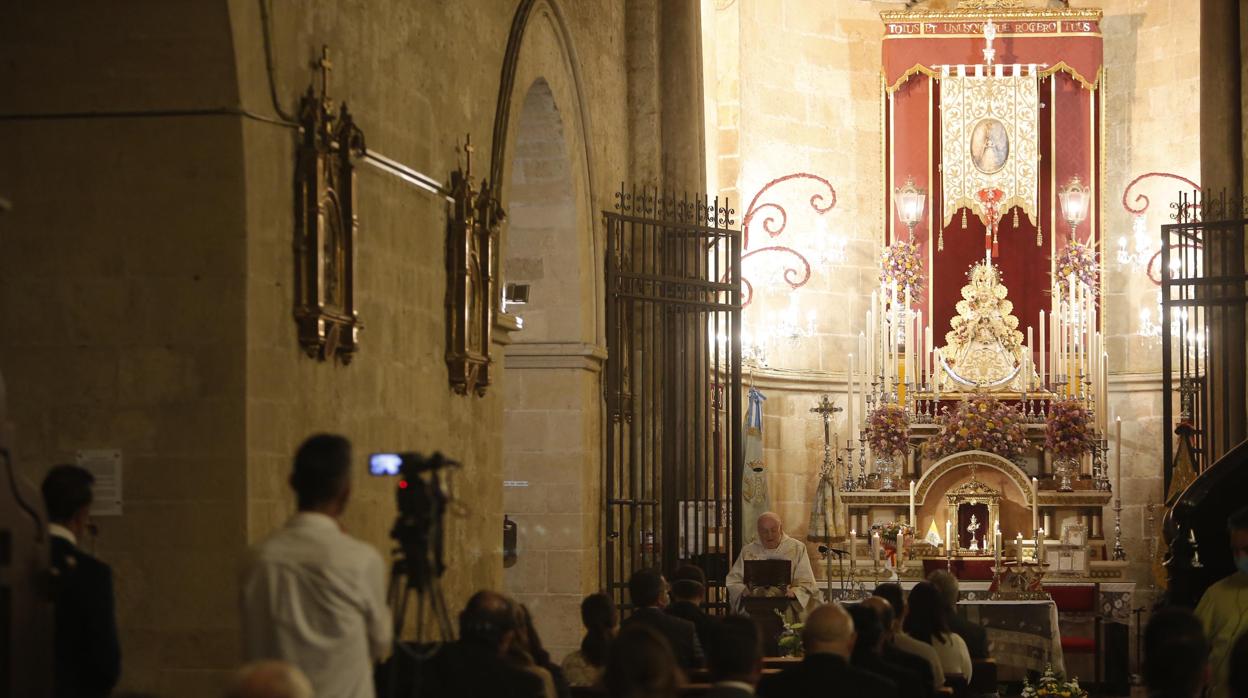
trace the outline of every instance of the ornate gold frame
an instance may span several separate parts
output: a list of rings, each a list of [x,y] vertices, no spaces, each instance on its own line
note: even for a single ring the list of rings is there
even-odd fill
[[[954,512],[958,512],[963,504],[984,504],[988,506],[990,520],[986,524],[988,533],[995,532],[995,526],[999,520],[999,509],[1002,493],[977,479],[975,471],[977,465],[973,464],[971,468],[971,479],[947,492],[945,496],[948,507]]]
[[[323,48],[320,62],[321,94],[317,98],[311,85],[301,100],[299,112],[301,142],[298,149],[295,173],[295,291],[294,314],[300,344],[309,357],[321,360],[336,359],[345,365],[350,362],[358,348],[358,334],[362,327],[355,306],[355,244],[358,231],[355,178],[353,158],[364,154],[364,137],[344,103],[335,115],[334,102],[328,95],[330,65],[327,48]]]
[[[446,245],[447,283],[446,299],[447,333],[446,359],[450,384],[457,393],[465,395],[473,392],[483,397],[490,382],[492,330],[496,313],[494,286],[500,226],[505,216],[489,181],[477,189],[472,172],[473,147],[469,139],[464,146],[465,167],[451,174],[451,204]]]

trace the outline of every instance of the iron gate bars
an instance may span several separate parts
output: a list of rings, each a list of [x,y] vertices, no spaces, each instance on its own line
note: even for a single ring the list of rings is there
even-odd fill
[[[1248,299],[1248,277],[1245,273],[1245,228],[1248,224],[1245,202],[1239,196],[1196,191],[1181,194],[1178,202],[1173,204],[1175,223],[1161,226],[1161,291],[1162,385],[1165,462],[1165,487],[1168,492],[1175,462],[1174,428],[1183,421],[1194,426],[1193,453],[1197,474],[1245,437],[1245,310]]]
[[[680,563],[691,562],[703,568],[708,578],[707,600],[714,606],[727,607],[723,583],[740,537],[739,485],[743,461],[740,330],[741,326],[741,232],[732,228],[734,211],[717,197],[661,195],[657,190],[620,185],[613,210],[604,211],[607,235],[606,304],[607,365],[604,386],[607,415],[603,486],[604,500],[601,544],[604,585],[621,608],[627,607],[626,583],[635,570],[654,567],[668,574]]]

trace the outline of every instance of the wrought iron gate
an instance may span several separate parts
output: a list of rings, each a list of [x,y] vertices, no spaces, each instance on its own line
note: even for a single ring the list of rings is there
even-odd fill
[[[607,232],[606,309],[608,356],[604,386],[607,412],[602,551],[604,584],[621,608],[627,606],[626,582],[635,570],[651,567],[669,573],[681,562],[697,563],[708,575],[708,603],[727,605],[723,585],[731,555],[740,541],[739,484],[743,460],[740,332],[741,314],[741,232],[732,228],[734,211],[716,197],[660,195],[654,190],[620,187],[613,211],[604,211]]]
[[[1185,421],[1194,427],[1192,450],[1197,474],[1245,438],[1244,388],[1245,384],[1245,311],[1248,298],[1248,277],[1245,273],[1245,231],[1248,226],[1248,209],[1238,197],[1196,192],[1182,194],[1175,205],[1174,223],[1162,226],[1162,245],[1160,255],[1162,364],[1165,465],[1165,487],[1169,489],[1175,459],[1174,426]]]

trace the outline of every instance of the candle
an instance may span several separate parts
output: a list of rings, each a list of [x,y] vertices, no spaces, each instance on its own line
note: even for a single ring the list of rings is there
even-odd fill
[[[1039,529],[1039,525],[1038,520],[1039,516],[1038,507],[1038,478],[1034,477],[1032,479],[1032,523],[1033,532]]]
[[[1117,490],[1117,495],[1120,501],[1121,497],[1122,477],[1121,473],[1122,453],[1122,426],[1121,417],[1116,417],[1115,424],[1115,479],[1114,486]]]
[[[927,383],[934,388],[935,383],[934,379],[935,375],[934,349],[932,326],[928,325],[925,330],[925,339],[926,357],[928,365],[927,370]]]
[[[1016,560],[1021,563],[1023,558],[1022,554],[1023,546],[1023,537],[1021,532],[1018,532],[1015,539],[1016,547]]]
[[[879,562],[881,549],[880,542],[880,534],[878,530],[872,533],[870,541],[873,566]]]
[[[1040,386],[1042,390],[1046,384],[1046,353],[1045,338],[1046,334],[1045,317],[1045,311],[1041,310],[1039,316],[1039,336],[1040,340],[1039,349],[1039,366]]]
[[[1045,530],[1042,528],[1037,531],[1036,546],[1036,562],[1042,564],[1046,562],[1045,555],[1045,539],[1046,535]]]
[[[849,365],[847,384],[846,411],[847,409],[847,425],[848,439],[852,440],[854,433],[854,391],[855,361],[853,353],[848,355]]]
[[[856,561],[856,529],[851,529],[850,536],[850,553],[851,571],[854,566]]]
[[[908,523],[912,526],[915,526],[917,532],[917,523],[915,507],[915,495],[916,491],[915,487],[915,483],[912,479],[909,484],[909,519]]]
[[[995,567],[1000,568],[1001,566],[1002,550],[1001,551],[1002,540],[999,524],[995,528],[993,541],[994,559]]]
[[[951,552],[955,547],[955,543],[952,538],[952,526],[951,521],[947,520],[945,528],[945,542],[947,550]]]
[[[1031,382],[1033,376],[1035,361],[1033,353],[1034,346],[1033,339],[1033,328],[1028,325],[1027,332],[1027,342],[1026,361],[1024,367],[1026,373],[1026,377],[1024,381],[1025,390],[1030,392]]]

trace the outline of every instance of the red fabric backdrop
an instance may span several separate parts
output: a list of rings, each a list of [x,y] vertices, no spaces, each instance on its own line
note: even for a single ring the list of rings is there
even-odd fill
[[[999,251],[994,260],[1000,268],[1022,333],[1032,325],[1036,343],[1039,339],[1039,311],[1050,311],[1049,287],[1052,257],[1065,246],[1070,229],[1061,219],[1054,188],[1061,188],[1077,174],[1085,185],[1095,181],[1096,196],[1086,221],[1077,230],[1078,239],[1086,242],[1094,229],[1099,231],[1099,148],[1093,137],[1099,128],[1098,94],[1067,73],[1058,72],[1040,83],[1039,142],[1041,177],[1039,212],[1042,245],[1036,246],[1037,225],[1020,212],[1018,228],[1013,227],[1013,210],[1005,212],[999,227]],[[939,223],[943,204],[940,194],[940,133],[939,82],[919,72],[900,84],[887,106],[885,157],[888,170],[886,201],[891,223],[885,234],[887,240],[907,235],[893,208],[892,193],[910,177],[929,192],[927,212],[914,233],[926,265],[928,292],[918,301],[937,345],[942,347],[969,267],[984,257],[984,224],[968,212],[965,230],[959,213],[944,230],[944,251],[937,251],[932,219]],[[1098,21],[1005,22],[996,19],[1002,38],[996,42],[998,63],[1067,64],[1088,81],[1096,81],[1101,67],[1102,45]],[[982,19],[956,22],[887,22],[882,59],[886,84],[892,85],[917,64],[928,66],[980,62]]]

